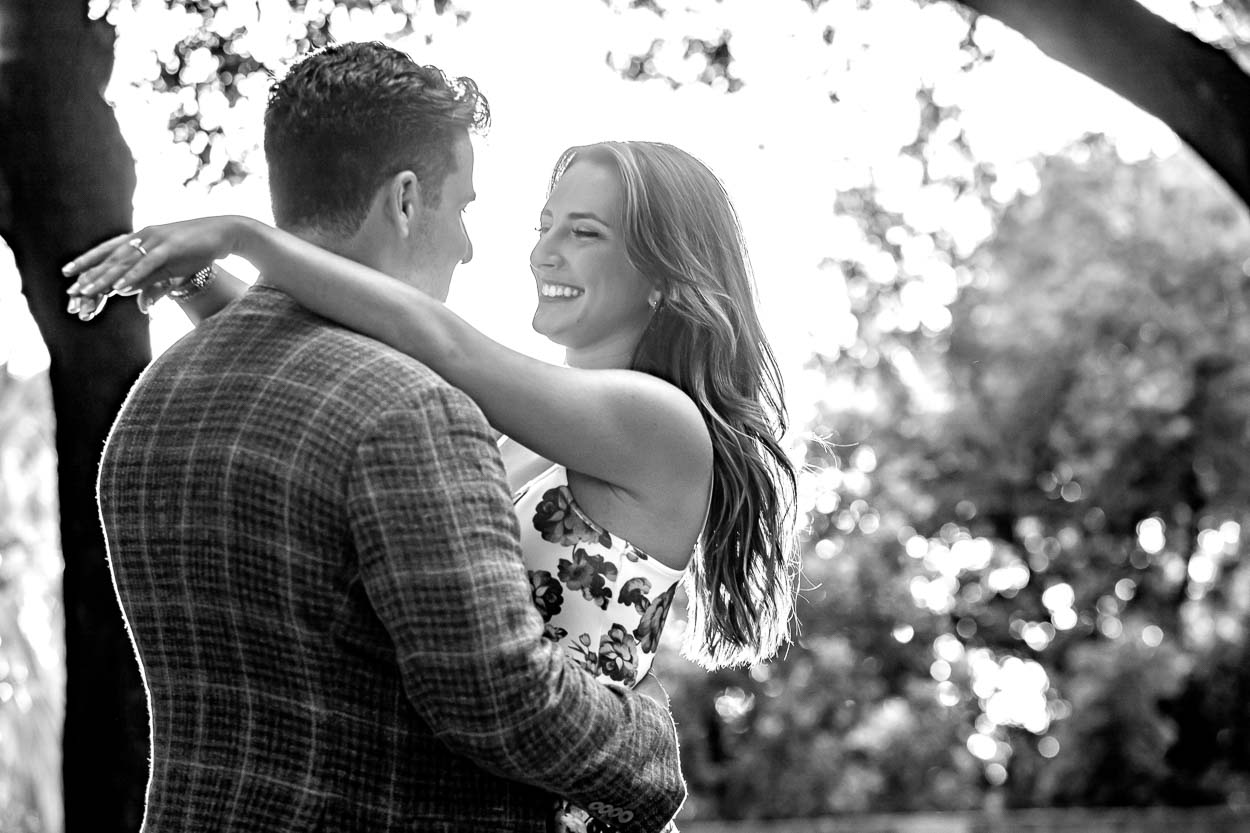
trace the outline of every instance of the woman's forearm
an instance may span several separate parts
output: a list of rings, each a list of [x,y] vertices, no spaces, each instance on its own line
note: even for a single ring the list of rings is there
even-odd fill
[[[637,489],[656,481],[655,471],[686,470],[702,465],[708,432],[695,405],[679,390],[652,376],[625,370],[589,370],[556,366],[519,353],[480,332],[438,300],[411,285],[277,229],[257,223],[247,223],[233,250],[257,267],[265,283],[283,291],[311,311],[386,344],[422,362],[474,400],[493,426],[547,460],[617,485]]]
[[[496,351],[509,351],[466,323],[442,303],[414,287],[288,233],[251,220],[245,224],[239,236],[236,252],[257,267],[265,282],[289,294],[309,310],[383,342],[423,362],[473,396],[476,379]],[[462,371],[467,354],[474,356],[474,367],[467,374]]]

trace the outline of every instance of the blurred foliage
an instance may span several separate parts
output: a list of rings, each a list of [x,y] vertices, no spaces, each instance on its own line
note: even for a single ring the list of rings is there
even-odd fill
[[[1250,73],[1250,0],[1217,0],[1213,2],[1206,0],[1188,0],[1194,23],[1185,27],[1206,41],[1222,48],[1233,55],[1243,69]]]
[[[664,79],[674,87],[693,82],[703,83],[725,92],[735,92],[750,80],[738,75],[733,50],[733,31],[719,24],[718,19],[724,12],[707,3],[669,0],[601,0],[606,5],[620,11],[644,10],[660,20],[671,14],[687,16],[684,22],[690,31],[678,39],[657,35],[645,50],[623,54],[608,53],[608,62],[629,80]],[[1245,71],[1250,72],[1250,0],[1188,0],[1184,9],[1167,0],[1140,0],[1142,4],[1205,41],[1229,52]],[[956,0],[911,0],[918,5],[945,4],[959,9],[969,22],[969,35],[966,46],[975,52],[978,15],[965,8]],[[679,78],[663,68],[692,62],[698,65],[693,79],[687,70]],[[815,13],[830,0],[785,0],[795,6],[805,6]],[[865,10],[883,4],[883,0],[855,0],[856,9]],[[831,25],[824,32],[825,43],[832,44],[837,33]]]
[[[58,551],[56,496],[56,465],[51,426],[51,399],[46,376],[20,381],[0,365],[0,830],[18,833],[59,830],[62,816],[60,786],[60,743],[64,681],[59,594],[61,566]]]
[[[807,517],[802,635],[782,662],[705,677],[673,665],[696,816],[757,817],[913,809],[962,809],[987,802],[1018,806],[1246,803],[1250,798],[1250,641],[1250,567],[1245,563],[1250,431],[1250,224],[1242,208],[1191,154],[1126,164],[1104,138],[1092,135],[1060,156],[1038,160],[1036,189],[996,208],[996,234],[964,257],[941,234],[918,230],[877,203],[870,189],[843,195],[838,208],[861,226],[867,246],[859,258],[832,258],[827,268],[845,276],[861,331],[856,345],[814,360],[829,379],[829,395],[808,445],[803,501]],[[909,286],[941,280],[954,287],[949,324],[927,325],[906,312]],[[963,185],[975,191],[993,175],[974,166]],[[924,152],[941,132],[923,129],[915,149]],[[896,266],[888,271],[864,261],[884,257]]]
[[[369,18],[379,38],[394,40],[423,32],[427,43],[433,38],[431,21],[440,17],[462,25],[472,14],[449,0],[280,0],[161,0],[171,15],[159,25],[171,38],[146,39],[152,60],[146,72],[132,83],[149,86],[169,107],[168,127],[178,144],[184,144],[197,161],[192,179],[211,185],[222,183],[236,184],[263,165],[260,147],[240,147],[231,127],[231,113],[241,101],[264,102],[268,87],[297,56],[336,41],[336,30],[354,16]],[[108,0],[98,12],[106,17],[114,15],[122,4],[137,8],[143,0]]]

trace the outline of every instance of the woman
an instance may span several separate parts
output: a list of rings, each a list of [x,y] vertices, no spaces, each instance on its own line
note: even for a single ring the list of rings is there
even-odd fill
[[[240,218],[211,218],[144,229],[139,240],[173,254],[160,260],[137,257],[124,237],[100,245],[66,268],[80,278],[70,292],[82,299],[110,290],[151,292],[160,268],[193,267],[234,252],[248,258],[273,285],[315,312],[389,344],[423,362],[474,398],[492,424],[507,437],[500,443],[522,527],[522,547],[538,607],[551,637],[603,679],[634,685],[648,673],[679,577],[689,579],[690,618],[686,654],[710,668],[769,658],[787,639],[794,590],[793,469],[778,439],[785,426],[778,370],[756,314],[747,259],[736,215],[720,181],[697,159],[668,144],[614,141],[569,149],[557,163],[530,262],[539,298],[533,328],[566,348],[566,368],[535,361],[488,339],[430,296],[270,227]],[[183,286],[174,292],[193,320],[216,311],[246,286],[224,274],[200,295]]]

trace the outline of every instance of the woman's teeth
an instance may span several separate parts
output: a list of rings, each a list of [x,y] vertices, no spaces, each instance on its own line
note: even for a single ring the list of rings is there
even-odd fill
[[[585,293],[583,289],[561,284],[549,283],[544,282],[540,286],[540,296],[547,298],[574,298],[580,296]]]

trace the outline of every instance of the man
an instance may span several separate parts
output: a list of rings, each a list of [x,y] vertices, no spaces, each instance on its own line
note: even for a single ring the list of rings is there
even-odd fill
[[[546,831],[555,793],[595,811],[616,829],[646,831],[663,828],[684,799],[672,721],[661,705],[636,693],[601,685],[545,642],[516,544],[517,528],[491,433],[477,406],[426,368],[363,336],[331,326],[262,281],[245,296],[168,350],[144,373],[117,419],[100,465],[100,502],[117,590],[149,690],[153,752],[145,822],[146,831]],[[455,266],[472,256],[460,211],[473,199],[471,130],[487,123],[487,105],[469,79],[452,80],[378,43],[331,47],[301,62],[271,91],[265,135],[275,219],[284,228],[443,299]],[[135,256],[156,257],[139,235]]]

